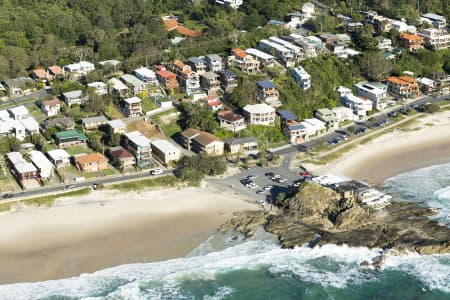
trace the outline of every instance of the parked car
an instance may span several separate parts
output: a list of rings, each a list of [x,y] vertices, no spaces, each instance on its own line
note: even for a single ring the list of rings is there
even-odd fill
[[[268,191],[269,191],[274,187],[270,185],[267,186],[265,186],[264,185],[263,190]]]
[[[248,174],[247,179],[252,180],[257,178],[257,175],[249,175]]]
[[[266,201],[260,199],[255,201],[257,202],[255,203],[262,205],[266,205]]]
[[[256,194],[262,194],[266,192],[265,190],[258,190],[257,189]]]
[[[265,172],[265,176],[270,178],[274,176],[275,174],[272,172],[267,172],[266,174]]]
[[[12,198],[14,195],[11,193],[5,193],[7,194],[3,194],[3,198],[5,199]]]
[[[298,174],[303,177],[307,177],[312,176],[312,174],[306,171],[302,172]]]
[[[72,189],[76,188],[76,185],[73,184],[71,185],[66,186],[66,189]]]
[[[164,172],[159,168],[155,168],[157,169],[153,169],[150,173],[152,175],[160,175]]]

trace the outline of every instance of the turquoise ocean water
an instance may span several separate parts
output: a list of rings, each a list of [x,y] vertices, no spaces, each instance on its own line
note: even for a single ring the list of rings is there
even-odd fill
[[[450,255],[438,255],[422,256],[414,254],[387,257],[380,271],[364,265],[379,254],[378,249],[352,248],[346,246],[326,245],[312,249],[307,247],[299,247],[295,249],[281,249],[273,237],[259,230],[254,239],[245,241],[234,234],[223,235],[219,234],[206,241],[186,257],[154,263],[124,265],[73,278],[36,283],[23,283],[0,286],[0,299],[8,300],[33,299],[118,299],[303,299],[450,299]],[[446,164],[427,168],[399,175],[386,181],[384,188],[398,200],[416,201],[441,210],[436,217],[444,226],[449,226],[450,218],[450,164]]]

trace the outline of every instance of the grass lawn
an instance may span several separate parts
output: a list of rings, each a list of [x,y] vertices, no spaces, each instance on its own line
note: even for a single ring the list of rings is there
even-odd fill
[[[105,115],[110,119],[123,119],[124,117],[124,116],[120,110],[113,104],[111,104],[106,108]]]
[[[5,174],[0,177],[0,193],[4,193],[13,191],[17,189],[18,185],[10,172],[8,168],[6,168],[6,174]]]
[[[142,108],[144,112],[145,113],[152,110],[157,109],[158,107],[151,99],[145,98],[146,99],[142,100]]]
[[[92,153],[93,151],[93,150],[87,147],[82,146],[80,145],[81,146],[76,146],[70,147],[65,149],[69,155],[73,156],[73,155],[85,153]]]
[[[115,167],[109,166],[109,168],[105,170],[103,170],[99,172],[94,172],[84,173],[84,177],[88,179],[89,178],[101,177],[106,176],[117,174],[120,172],[114,168]]]
[[[35,105],[31,105],[26,108],[29,110],[30,114],[37,122],[41,122],[47,118],[47,117],[40,109],[40,108]]]
[[[184,23],[185,27],[196,30],[201,31],[204,29],[207,29],[207,26],[197,21],[191,20],[185,20]]]

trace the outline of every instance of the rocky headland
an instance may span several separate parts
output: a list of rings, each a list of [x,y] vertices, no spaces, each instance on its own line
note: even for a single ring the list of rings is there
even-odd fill
[[[436,213],[432,209],[419,206],[415,203],[394,202],[383,210],[374,210],[360,206],[355,200],[344,198],[333,190],[311,183],[304,183],[295,195],[285,200],[281,209],[275,214],[262,211],[253,211],[237,213],[220,229],[224,231],[233,229],[250,237],[258,226],[262,226],[269,232],[277,235],[282,247],[289,248],[305,245],[313,246],[331,243],[340,245],[345,244],[356,247],[380,248],[385,250],[412,251],[422,254],[450,253],[450,229],[429,218]]]

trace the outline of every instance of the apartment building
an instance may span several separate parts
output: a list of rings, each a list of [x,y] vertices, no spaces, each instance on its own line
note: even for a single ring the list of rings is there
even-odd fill
[[[415,79],[409,76],[404,76],[396,77],[392,76],[387,78],[387,92],[394,96],[410,98],[413,97],[418,96],[420,93],[419,85]]]
[[[128,117],[137,117],[142,115],[143,113],[141,99],[135,96],[133,97],[124,99],[123,102],[123,110],[124,114]]]
[[[139,131],[134,131],[126,133],[122,136],[122,146],[132,153],[135,157],[137,166],[142,169],[147,167],[151,165],[152,159],[152,151],[151,147],[150,140],[146,137]]]
[[[291,73],[295,81],[301,88],[301,89],[306,90],[310,88],[311,84],[311,78],[310,74],[305,71],[303,67],[298,67],[291,70]]]

